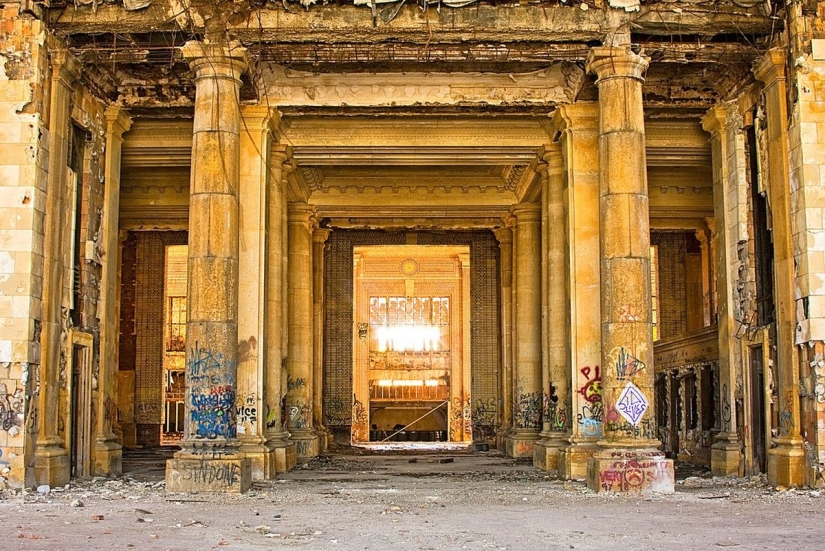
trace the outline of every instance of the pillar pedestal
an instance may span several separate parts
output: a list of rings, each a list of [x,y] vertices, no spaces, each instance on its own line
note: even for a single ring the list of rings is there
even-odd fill
[[[534,445],[534,466],[543,470],[548,471],[559,470],[559,464],[561,455],[568,444],[565,438],[567,433],[552,432],[546,438],[544,437]]]
[[[734,477],[741,476],[740,467],[742,458],[741,445],[736,434],[721,433],[716,436],[715,441],[711,447],[711,470],[714,477]]]
[[[642,450],[637,451],[626,449],[601,449],[588,461],[587,482],[589,489],[599,492],[620,493],[673,493],[675,481],[672,460],[666,459],[663,452]]]
[[[787,488],[800,486],[800,481],[805,480],[806,461],[805,457],[804,442],[800,437],[790,438],[780,438],[773,439],[777,447],[768,450],[767,473],[768,482],[769,486]]]
[[[166,491],[170,493],[244,493],[251,487],[252,469],[250,460],[242,453],[215,458],[188,454],[176,454],[175,458],[168,460],[166,467]]]
[[[585,438],[580,440],[571,436],[569,445],[561,450],[558,460],[558,475],[560,479],[578,480],[582,480],[586,478],[588,474],[588,462],[594,455],[598,449],[597,443]]]

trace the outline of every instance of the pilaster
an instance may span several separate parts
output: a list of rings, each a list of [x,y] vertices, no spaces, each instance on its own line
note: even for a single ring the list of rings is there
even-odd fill
[[[716,271],[719,357],[719,402],[722,415],[720,432],[715,436],[711,451],[711,466],[714,476],[738,476],[741,457],[741,443],[738,435],[735,402],[735,391],[741,360],[737,353],[736,328],[732,293],[737,277],[736,233],[740,222],[738,205],[731,204],[732,198],[738,197],[737,188],[745,184],[744,141],[740,128],[731,121],[730,113],[738,109],[735,104],[724,104],[712,108],[702,119],[703,126],[711,135],[711,145],[713,168],[714,215],[716,231]]]
[[[500,255],[500,291],[501,347],[500,386],[499,391],[501,399],[498,422],[499,430],[496,436],[496,444],[499,449],[504,448],[504,439],[512,426],[512,360],[513,340],[512,283],[513,233],[511,227],[507,226],[493,230],[499,243]]]
[[[565,367],[570,386],[566,406],[569,419],[566,428],[566,439],[569,443],[560,453],[558,464],[559,477],[567,479],[584,479],[587,471],[587,462],[596,450],[596,443],[602,431],[600,297],[599,233],[598,106],[594,103],[578,103],[559,107],[552,120],[553,127],[559,131],[563,166],[562,171],[562,201],[566,215],[563,219],[563,235],[565,254],[563,269],[566,283],[565,310],[569,322],[565,331]]]
[[[81,67],[79,62],[65,50],[54,48],[51,52],[51,92],[49,102],[49,140],[48,191],[46,197],[43,263],[41,351],[39,409],[37,439],[35,454],[35,483],[61,486],[68,483],[70,475],[70,460],[64,443],[57,433],[57,416],[46,413],[58,411],[60,357],[63,317],[61,309],[63,301],[64,248],[66,239],[64,229],[67,224],[66,213],[70,211],[65,197],[70,121],[70,106],[74,83],[79,78]]]
[[[325,452],[327,449],[330,433],[324,424],[323,397],[324,380],[323,371],[323,364],[325,305],[324,285],[325,265],[325,254],[327,246],[327,240],[332,230],[324,228],[315,228],[312,234],[313,250],[312,258],[313,262],[313,357],[313,420],[319,440],[319,452]]]
[[[286,220],[287,206],[286,191],[289,166],[285,164],[291,153],[286,145],[276,145],[271,148],[268,202],[265,284],[266,346],[264,350],[266,367],[264,401],[266,446],[273,453],[274,473],[285,472],[296,466],[295,446],[285,429],[286,420],[282,416],[286,398],[286,363],[288,338],[286,249],[288,232]]]
[[[288,206],[288,303],[288,321],[289,335],[287,365],[288,375],[286,401],[287,427],[295,446],[298,463],[319,455],[319,441],[313,425],[313,320],[312,235],[314,220],[314,207],[302,202],[290,202]]]
[[[538,440],[541,427],[542,394],[541,389],[541,259],[540,254],[541,242],[541,205],[522,202],[512,210],[516,219],[515,244],[517,251],[515,259],[516,282],[516,310],[519,316],[515,317],[516,331],[516,353],[513,413],[513,429],[505,442],[507,454],[512,457],[533,457],[533,445]]]
[[[599,178],[601,305],[603,435],[599,443],[599,450],[588,462],[587,484],[591,489],[601,492],[674,492],[673,463],[658,450],[659,443],[656,438],[650,280],[650,241],[644,122],[642,102],[642,76],[648,64],[645,58],[621,47],[599,47],[592,50],[588,59],[588,70],[596,73],[599,92]]]
[[[767,118],[765,132],[767,150],[766,188],[771,220],[774,255],[774,300],[776,315],[776,346],[779,405],[779,436],[774,439],[775,446],[768,451],[768,482],[773,486],[800,486],[804,481],[805,453],[800,432],[800,412],[798,356],[795,345],[796,323],[794,296],[794,279],[795,271],[792,240],[793,224],[790,205],[789,148],[787,125],[788,115],[785,67],[786,51],[776,48],[767,52],[756,64],[754,71],[756,78],[764,83],[765,114]]]
[[[558,470],[561,451],[570,443],[566,440],[569,415],[567,409],[570,373],[568,366],[568,339],[569,313],[567,299],[566,255],[564,217],[564,166],[561,143],[555,143],[544,147],[539,156],[546,162],[543,177],[543,208],[547,215],[543,217],[545,241],[542,247],[546,261],[542,268],[543,288],[546,294],[543,316],[544,320],[542,370],[542,410],[543,424],[539,442],[534,446],[534,465],[545,470]]]
[[[186,418],[182,449],[168,462],[166,472],[167,492],[245,492],[252,481],[250,461],[239,449],[236,412],[238,345],[240,130],[239,94],[241,75],[248,65],[246,49],[235,43],[226,44],[189,41],[181,49],[195,75],[196,91],[191,168],[189,218],[188,305],[186,365]]]
[[[94,475],[120,475],[122,471],[122,448],[113,430],[117,417],[115,380],[118,364],[120,317],[119,313],[120,295],[120,259],[119,212],[121,157],[123,134],[130,129],[132,122],[119,106],[110,106],[105,111],[107,121],[105,158],[104,201],[101,223],[102,245],[101,257],[103,261],[98,310],[100,314],[100,366],[99,370],[96,439],[94,454]]]

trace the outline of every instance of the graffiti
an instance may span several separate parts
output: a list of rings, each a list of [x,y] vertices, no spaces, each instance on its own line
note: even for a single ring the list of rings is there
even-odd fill
[[[11,393],[8,392],[6,384],[0,384],[0,422],[2,422],[2,429],[8,432],[10,436],[16,436],[23,424],[24,417],[23,412],[24,403],[23,388],[17,388]]]
[[[339,398],[333,398],[328,401],[324,409],[325,420],[327,426],[335,426],[350,425],[352,412],[351,407]]]
[[[641,321],[641,317],[638,313],[636,308],[632,305],[623,305],[619,310],[619,318],[620,322],[627,323],[632,323]]]
[[[195,436],[202,438],[214,439],[220,437],[234,438],[236,434],[236,423],[235,392],[229,387],[216,387],[205,393],[199,393],[194,390],[191,391],[190,404],[191,404],[190,419],[195,425]]]
[[[356,395],[353,392],[352,417],[352,439],[355,441],[368,441],[369,437],[368,428],[368,415],[366,409],[361,401],[357,399]]]
[[[306,379],[302,378],[293,379],[289,374],[287,380],[287,390],[290,391],[297,390],[306,387]]]
[[[310,428],[310,420],[312,416],[312,406],[309,404],[300,404],[298,405],[292,405],[288,406],[288,426],[292,429],[303,429]]]
[[[647,410],[649,405],[647,398],[641,390],[632,383],[628,382],[616,403],[616,407],[620,414],[634,426],[638,424],[641,418]]]
[[[547,422],[550,426],[550,430],[557,431],[564,431],[567,423],[567,414],[564,405],[559,403],[559,399],[556,393],[556,388],[551,384],[549,392],[543,395],[543,421]]]
[[[481,425],[492,426],[496,424],[498,408],[496,398],[491,397],[486,400],[480,399],[476,400],[472,413],[472,418],[475,426]]]
[[[600,368],[598,365],[592,368],[588,366],[581,368],[580,373],[585,377],[586,381],[579,389],[577,392],[584,397],[587,402],[593,404],[602,402],[602,397]]]
[[[630,378],[646,369],[646,364],[637,358],[629,354],[624,347],[620,347],[616,356],[616,364],[617,380],[622,381]]]
[[[784,436],[787,435],[793,431],[795,427],[795,423],[792,409],[793,397],[793,391],[789,389],[786,393],[782,411],[781,410],[779,419],[780,431],[780,435]]]
[[[255,394],[249,394],[236,408],[236,416],[239,423],[249,423],[254,425],[257,421],[257,409],[255,405]]]
[[[672,475],[664,462],[652,460],[644,460],[626,459],[614,462],[609,467],[599,474],[599,480],[602,490],[610,492],[630,492],[639,491],[658,482],[668,483],[672,484]]]
[[[449,441],[463,441],[465,433],[467,435],[472,433],[471,418],[470,398],[464,399],[460,397],[455,397],[452,401],[450,409],[450,417],[449,430],[450,434]]]
[[[107,396],[104,402],[104,422],[107,423],[109,428],[113,427],[117,424],[119,417],[119,411],[115,402],[110,396]]]
[[[368,329],[369,325],[363,322],[358,324],[358,334],[359,340],[363,341],[361,342],[366,342],[368,334]]]
[[[653,423],[649,419],[645,419],[636,425],[627,422],[605,421],[604,426],[604,431],[611,433],[612,438],[617,438],[652,439],[656,438],[657,430]]]
[[[603,425],[602,421],[603,415],[603,407],[601,402],[595,404],[583,406],[581,411],[577,416],[577,421],[580,428],[581,435],[587,437],[601,437],[603,433]]]
[[[814,358],[810,363],[812,373],[814,380],[814,388],[813,390],[816,401],[821,404],[825,402],[825,361],[821,353],[816,353]]]
[[[524,393],[520,391],[515,404],[514,418],[516,422],[516,426],[520,428],[541,428],[542,422],[542,397],[540,392]]]
[[[241,473],[239,465],[235,463],[219,464],[206,461],[201,461],[194,465],[188,464],[183,464],[180,469],[171,471],[173,477],[178,478],[175,482],[184,481],[190,481],[195,484],[212,485],[226,487],[230,487],[240,482]]]
[[[295,452],[298,457],[310,457],[315,455],[314,444],[312,440],[295,440]]]
[[[727,432],[731,431],[731,421],[732,417],[730,399],[729,400],[728,389],[726,382],[722,387],[722,412],[723,430]]]

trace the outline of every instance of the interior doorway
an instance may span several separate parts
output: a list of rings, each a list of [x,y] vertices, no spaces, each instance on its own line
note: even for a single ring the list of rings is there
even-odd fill
[[[354,248],[354,288],[353,405],[351,439],[353,444],[376,442],[472,442],[470,353],[469,246],[394,245],[390,246],[360,246]]]

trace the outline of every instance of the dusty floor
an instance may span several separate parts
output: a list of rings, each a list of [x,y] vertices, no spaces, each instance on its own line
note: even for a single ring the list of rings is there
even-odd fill
[[[119,480],[79,480],[62,489],[52,489],[48,494],[8,492],[0,502],[0,549],[173,549],[433,550],[438,549],[553,550],[557,549],[678,550],[728,548],[742,549],[825,550],[825,495],[809,490],[775,492],[758,480],[715,480],[693,476],[679,481],[675,495],[646,497],[610,497],[593,494],[580,482],[565,482],[494,452],[472,454],[449,452],[408,455],[335,455],[317,460],[267,483],[259,483],[245,496],[166,495],[164,491],[162,460],[169,450],[131,452],[123,463],[129,473]]]

